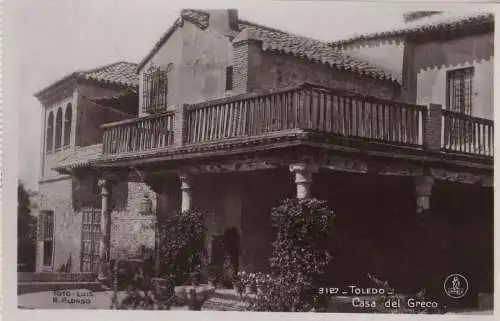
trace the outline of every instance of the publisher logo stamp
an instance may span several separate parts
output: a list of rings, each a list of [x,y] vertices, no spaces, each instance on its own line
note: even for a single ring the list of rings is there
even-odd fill
[[[457,299],[461,298],[465,296],[469,288],[468,281],[463,275],[459,274],[451,274],[445,279],[444,284],[444,290],[447,295],[452,298]]]

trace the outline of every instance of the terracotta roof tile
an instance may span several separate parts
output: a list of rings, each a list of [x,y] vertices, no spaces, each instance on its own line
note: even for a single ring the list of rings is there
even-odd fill
[[[312,62],[322,63],[338,69],[354,72],[358,74],[380,79],[385,79],[394,80],[392,75],[386,71],[367,62],[350,56],[340,51],[333,48],[326,42],[298,35],[259,25],[251,22],[240,20],[240,30],[248,29],[252,36],[257,39],[262,41],[262,49],[265,51],[274,51],[279,53],[288,54],[307,59]]]
[[[100,158],[102,154],[102,143],[93,145],[78,147],[69,155],[65,158],[59,161],[53,168],[54,170],[61,171],[67,171],[71,169],[84,167],[89,165],[91,161],[94,161]]]
[[[80,72],[80,75],[85,78],[95,80],[101,82],[119,84],[132,87],[138,87],[138,76],[136,72],[137,64],[128,62],[121,61],[115,63],[87,71]]]
[[[331,42],[330,45],[339,46],[353,42],[362,40],[410,35],[422,34],[442,30],[454,30],[468,28],[473,26],[490,25],[492,26],[494,22],[494,14],[486,12],[462,13],[444,12],[443,13],[434,15],[403,24],[397,28],[364,34],[337,41]]]
[[[272,51],[283,54],[289,54],[315,62],[325,64],[335,68],[353,72],[375,78],[382,79],[394,80],[392,75],[384,70],[369,63],[349,56],[333,48],[326,42],[306,37],[300,36],[240,19],[238,23],[240,31],[247,29],[263,42],[263,50]],[[151,50],[138,65],[137,69],[140,70],[147,62],[161,47],[178,27],[182,25],[182,20],[186,20],[196,24],[204,30],[208,25],[210,11],[190,9],[185,9],[181,11],[180,17],[164,34]]]

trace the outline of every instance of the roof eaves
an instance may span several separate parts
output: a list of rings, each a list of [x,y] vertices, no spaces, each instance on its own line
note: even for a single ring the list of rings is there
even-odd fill
[[[334,47],[339,47],[360,41],[381,39],[391,37],[402,37],[412,35],[424,34],[452,27],[457,27],[461,28],[469,26],[476,23],[490,23],[494,22],[494,15],[491,13],[482,13],[480,14],[460,18],[450,21],[444,21],[427,24],[423,23],[422,24],[409,27],[405,27],[389,30],[379,32],[369,33],[331,42],[329,44]]]
[[[177,29],[178,27],[182,27],[183,23],[183,18],[179,16],[176,20],[170,27],[161,37],[156,43],[146,56],[140,61],[136,69],[136,73],[139,73],[141,70],[152,57],[159,51],[161,47],[170,37]]]

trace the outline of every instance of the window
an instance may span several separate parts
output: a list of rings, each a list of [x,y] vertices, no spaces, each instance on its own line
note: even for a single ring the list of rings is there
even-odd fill
[[[42,210],[39,214],[38,221],[38,228],[37,235],[38,241],[43,242],[43,266],[52,266],[53,246],[53,233],[54,221],[53,211]]]
[[[474,71],[473,67],[447,71],[447,109],[456,112],[462,113],[470,116],[472,112],[472,99],[473,81]]]
[[[56,115],[56,119],[55,138],[55,150],[57,150],[61,147],[62,131],[62,108],[59,108]]]
[[[168,80],[168,71],[160,68],[151,66],[144,74],[143,77],[143,111],[149,113],[156,113],[161,112],[166,110],[167,106]]]
[[[226,90],[232,90],[233,88],[233,66],[230,66],[226,68]]]
[[[46,152],[51,152],[53,148],[53,144],[54,126],[54,117],[53,112],[49,112],[48,120],[47,123],[46,142]]]
[[[72,107],[71,103],[68,103],[65,110],[64,117],[64,133],[63,146],[68,146],[70,143],[71,132],[72,114]]]

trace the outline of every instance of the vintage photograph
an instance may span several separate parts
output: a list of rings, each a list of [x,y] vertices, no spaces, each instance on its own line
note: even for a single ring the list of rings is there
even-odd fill
[[[493,314],[494,264],[493,156],[494,152],[494,9],[488,5],[431,7],[420,4],[302,1],[235,2],[233,6],[193,6],[161,0],[43,1],[19,1],[23,52],[19,55],[19,166],[17,218],[17,309],[164,310],[402,314]]]

